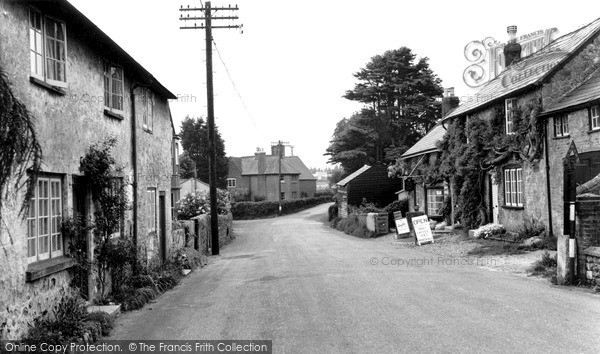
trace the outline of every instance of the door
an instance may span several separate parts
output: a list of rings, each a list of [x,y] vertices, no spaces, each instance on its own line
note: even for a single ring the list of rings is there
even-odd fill
[[[158,236],[159,234],[160,252],[161,261],[165,262],[167,258],[167,254],[166,229],[166,201],[165,192],[161,191],[159,195],[159,229]]]
[[[564,181],[563,196],[564,206],[563,211],[564,219],[564,223],[563,231],[565,235],[569,235],[576,230],[570,229],[570,205],[576,201],[577,194],[576,191],[577,186],[585,183],[600,174],[600,151],[568,154],[564,162]]]
[[[86,178],[79,176],[73,176],[73,182],[72,186],[73,190],[73,219],[82,223],[82,226],[88,226],[88,198],[90,195],[88,192],[88,184]],[[79,273],[73,280],[80,291],[81,296],[85,299],[90,299],[90,291],[93,287],[93,284],[89,284],[92,280],[89,274],[85,275],[83,273]],[[92,253],[90,249],[91,243],[91,234],[81,235],[78,240],[71,240],[71,242],[77,242],[77,248],[82,250],[89,262],[92,262],[91,255]]]

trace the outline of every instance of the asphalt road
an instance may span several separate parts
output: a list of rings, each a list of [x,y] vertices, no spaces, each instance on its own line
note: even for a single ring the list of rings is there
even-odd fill
[[[483,269],[471,262],[492,262],[494,259],[442,259],[417,250],[395,248],[392,244],[376,239],[358,239],[329,228],[326,224],[327,204],[292,215],[270,219],[234,222],[235,241],[223,249],[220,256],[211,257],[208,266],[187,276],[182,283],[142,310],[122,315],[110,339],[185,339],[189,340],[272,339],[274,352],[339,353],[429,352],[558,352],[563,353],[600,352],[600,296],[574,288],[562,288],[541,280]]]

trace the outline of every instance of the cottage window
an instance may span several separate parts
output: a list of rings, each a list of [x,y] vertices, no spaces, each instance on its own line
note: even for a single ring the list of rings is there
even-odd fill
[[[33,262],[56,257],[63,255],[63,242],[61,230],[62,210],[62,192],[61,179],[57,178],[39,178],[33,196],[29,202],[29,213],[27,219],[28,261]]]
[[[297,191],[292,191],[292,199],[297,199],[298,197]]]
[[[522,168],[511,168],[504,170],[504,183],[505,191],[504,189],[505,203],[506,206],[519,207],[523,207],[523,191],[522,172]]]
[[[440,211],[442,210],[444,199],[444,194],[443,189],[437,188],[427,189],[427,214],[432,215],[441,215]]]
[[[292,175],[291,178],[291,182],[293,183],[297,183],[299,180],[299,176],[297,175]]]
[[[30,8],[29,13],[30,26],[29,30],[30,52],[30,62],[31,76],[50,85],[60,87],[66,87],[66,28],[65,23],[59,20],[43,15],[37,10]]]
[[[109,64],[105,62],[104,65],[104,101],[105,109],[118,114],[123,114],[124,77],[123,73],[123,69]]]
[[[590,108],[590,128],[593,130],[600,129],[600,106],[595,106]]]
[[[141,97],[141,104],[142,124],[143,128],[148,132],[152,132],[153,128],[153,114],[154,100],[152,92],[148,89],[143,89]]]
[[[285,200],[285,192],[281,192],[280,195],[280,200]]]
[[[568,115],[562,115],[558,116],[554,116],[554,136],[557,137],[562,137],[569,136],[569,134]]]
[[[505,124],[507,134],[513,134],[516,132],[515,121],[516,112],[517,106],[517,99],[512,98],[514,99],[509,99],[505,100],[505,114],[506,126]]]
[[[146,209],[147,214],[146,216],[148,233],[156,231],[156,188],[149,188],[147,191],[147,211]]]
[[[236,186],[236,178],[227,178],[227,187],[231,187],[235,188]]]

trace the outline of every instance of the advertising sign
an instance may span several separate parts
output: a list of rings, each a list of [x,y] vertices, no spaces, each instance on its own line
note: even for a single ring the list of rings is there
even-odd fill
[[[417,246],[424,243],[429,242],[434,243],[433,236],[429,222],[428,218],[426,215],[416,216],[411,219],[415,233]]]

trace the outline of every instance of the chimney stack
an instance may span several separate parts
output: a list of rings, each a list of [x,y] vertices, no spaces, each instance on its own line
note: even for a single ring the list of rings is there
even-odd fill
[[[271,148],[271,155],[274,156],[278,156],[279,152],[279,147],[280,145],[272,145]],[[281,144],[281,157],[285,157],[285,146]]]
[[[257,173],[260,174],[264,174],[266,171],[266,153],[263,151],[259,149],[255,152],[255,158],[257,161]]]
[[[459,105],[459,98],[455,96],[454,91],[454,87],[450,87],[448,88],[444,88],[444,92],[442,100],[442,117],[445,117],[448,113]]]
[[[506,44],[504,48],[504,52],[505,68],[507,68],[512,64],[517,61],[521,60],[521,54],[522,48],[520,44],[516,41],[517,26],[507,26],[507,32],[509,35],[509,40],[508,44]]]

